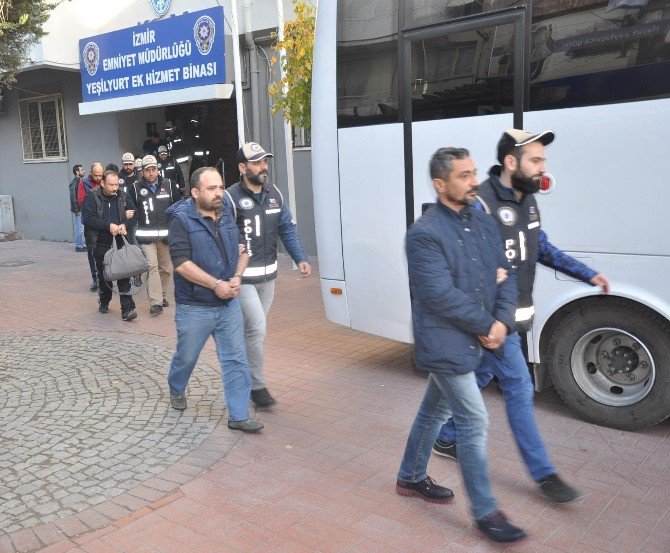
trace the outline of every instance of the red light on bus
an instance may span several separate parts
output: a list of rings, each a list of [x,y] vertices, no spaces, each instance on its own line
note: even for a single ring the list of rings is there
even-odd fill
[[[330,288],[330,293],[333,295],[341,295],[343,294],[343,290],[340,288]]]
[[[555,187],[555,180],[553,176],[547,173],[542,175],[540,182],[540,193],[548,193],[552,191]]]

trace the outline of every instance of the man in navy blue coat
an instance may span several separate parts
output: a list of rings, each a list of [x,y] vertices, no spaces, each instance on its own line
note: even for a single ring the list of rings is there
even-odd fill
[[[514,324],[517,295],[516,277],[503,252],[501,240],[494,220],[471,207],[478,190],[476,169],[467,150],[459,148],[440,148],[430,159],[430,175],[439,199],[407,232],[406,242],[415,347],[414,352],[416,368],[429,372],[427,389],[411,430],[398,474],[396,490],[400,495],[415,496],[434,503],[448,503],[453,497],[452,491],[435,483],[426,473],[433,443],[451,410],[459,434],[458,453],[464,484],[470,499],[472,512],[480,530],[494,541],[511,542],[525,537],[525,532],[509,523],[499,508],[491,492],[486,447],[488,416],[474,373],[478,365],[488,356],[496,356]],[[498,268],[509,270],[508,278],[498,283]]]

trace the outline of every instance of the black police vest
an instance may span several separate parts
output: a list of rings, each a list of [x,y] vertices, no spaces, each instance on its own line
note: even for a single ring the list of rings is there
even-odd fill
[[[172,158],[168,157],[166,160],[158,162],[158,167],[159,173],[164,179],[168,179],[174,182],[178,181],[177,180],[176,175],[175,163]]]
[[[137,200],[137,223],[136,238],[141,245],[151,243],[161,240],[166,241],[168,234],[168,217],[166,213],[167,208],[181,198],[174,183],[170,180],[159,177],[155,193],[151,191],[146,182],[143,178],[134,184],[134,191],[133,195]]]
[[[123,191],[123,192],[127,194],[134,183],[138,180],[138,175],[134,172],[129,176],[122,171],[118,173],[119,177],[119,189]]]
[[[246,248],[249,255],[249,263],[243,275],[243,283],[251,283],[262,282],[277,278],[277,245],[279,221],[284,197],[275,185],[264,185],[263,190],[262,203],[258,202],[253,193],[242,183],[238,182],[230,187],[225,192],[233,206],[234,216],[238,227],[244,238]]]
[[[176,163],[182,163],[188,160],[188,150],[184,141],[181,135],[174,135],[169,138],[167,145],[168,151]]]
[[[516,200],[514,194],[501,184],[488,179],[481,183],[479,191],[479,198],[486,211],[496,218],[505,251],[505,255],[517,272],[518,293],[517,326],[520,331],[528,330],[532,321],[532,316],[534,312],[532,295],[538,256],[540,224],[540,215],[534,195],[530,194],[525,194],[520,202]]]

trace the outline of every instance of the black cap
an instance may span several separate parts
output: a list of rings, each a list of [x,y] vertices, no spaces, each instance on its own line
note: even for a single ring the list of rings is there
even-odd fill
[[[533,133],[518,129],[509,129],[502,134],[497,146],[497,159],[501,165],[505,157],[509,154],[517,147],[523,146],[534,141],[538,141],[545,146],[553,142],[555,136],[552,131],[544,131],[540,133]]]

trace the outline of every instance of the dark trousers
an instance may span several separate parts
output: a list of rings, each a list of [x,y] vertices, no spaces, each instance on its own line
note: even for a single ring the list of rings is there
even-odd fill
[[[99,291],[98,290],[100,305],[108,305],[112,298],[112,282],[104,280],[103,276],[104,262],[104,255],[110,249],[111,245],[97,245],[93,252],[98,275]],[[128,278],[117,281],[118,287],[122,314],[135,308],[135,303],[131,295],[125,295],[131,290],[130,280]]]
[[[90,271],[91,271],[92,279],[95,283],[97,280],[97,273],[95,261],[93,254],[93,252],[89,248],[87,254]]]

